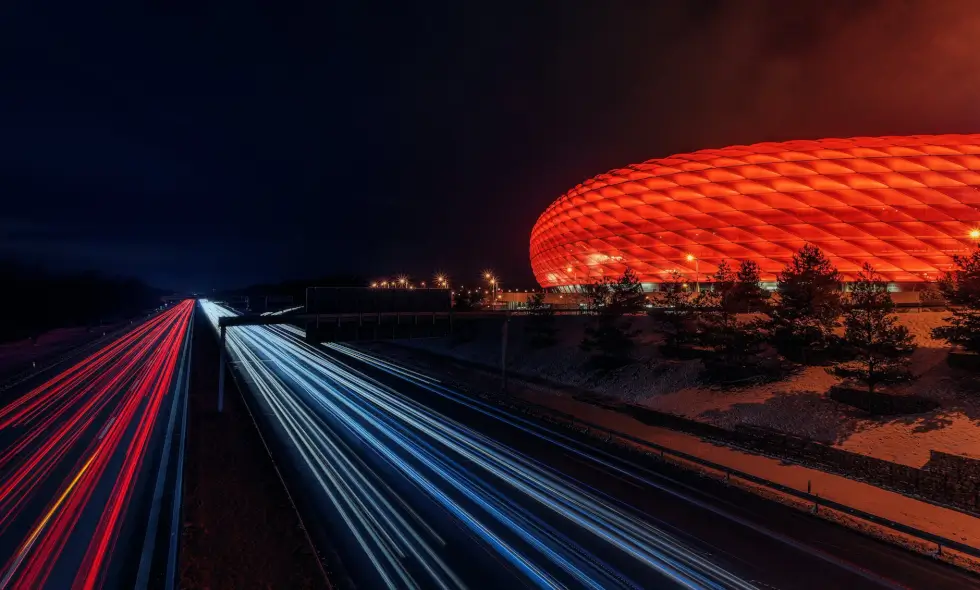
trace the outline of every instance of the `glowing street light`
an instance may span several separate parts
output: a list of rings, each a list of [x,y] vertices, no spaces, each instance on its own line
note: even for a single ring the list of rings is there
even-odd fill
[[[696,288],[696,292],[700,293],[699,276],[699,260],[694,255],[690,253],[686,255],[686,260],[689,262],[693,261],[695,263],[696,273],[696,283],[695,281]]]
[[[376,282],[372,282],[370,286],[372,287],[370,288],[376,288],[378,287],[378,283]]]
[[[497,299],[497,290],[499,286],[499,281],[490,270],[485,271],[483,276],[487,280],[490,287],[489,291],[491,292],[491,307],[494,306]]]

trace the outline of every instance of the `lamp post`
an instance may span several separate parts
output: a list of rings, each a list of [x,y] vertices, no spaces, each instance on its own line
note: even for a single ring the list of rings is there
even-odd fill
[[[686,259],[689,262],[693,261],[695,263],[696,273],[696,279],[695,283],[696,287],[696,292],[698,293],[700,292],[699,277],[699,259],[692,254],[687,254]]]
[[[496,296],[498,284],[499,284],[496,278],[491,272],[488,271],[484,273],[484,277],[488,282],[490,286],[491,294],[491,310],[495,309],[496,305]]]

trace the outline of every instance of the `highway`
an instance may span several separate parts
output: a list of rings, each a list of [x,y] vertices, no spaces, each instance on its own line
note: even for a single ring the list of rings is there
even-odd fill
[[[169,556],[176,546],[169,541],[174,503],[179,504],[179,470],[176,456],[184,404],[183,381],[186,377],[193,301],[182,302],[160,313],[57,374],[23,392],[5,391],[0,417],[0,589],[66,589],[158,587],[166,582]]]
[[[976,579],[951,568],[723,486],[684,480],[643,468],[590,441],[457,392],[434,379],[342,345],[309,347],[296,327],[229,327],[227,349],[258,423],[315,541],[339,554],[349,584],[361,588],[567,588],[897,588],[906,587],[961,588],[976,585]],[[233,312],[206,301],[202,303],[211,323]]]

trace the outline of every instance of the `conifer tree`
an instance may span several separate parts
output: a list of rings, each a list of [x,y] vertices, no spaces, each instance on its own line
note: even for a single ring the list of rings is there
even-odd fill
[[[973,352],[980,352],[980,244],[970,256],[954,256],[954,261],[958,268],[944,276],[940,282],[940,288],[948,303],[959,307],[951,310],[951,316],[946,318],[947,325],[938,327],[933,330],[933,336]]]
[[[844,315],[845,336],[844,343],[855,355],[853,360],[837,365],[832,371],[839,376],[854,379],[865,384],[872,394],[878,385],[900,382],[912,379],[908,367],[909,358],[915,348],[914,338],[905,327],[898,324],[898,319],[894,312],[894,304],[887,290],[887,281],[866,262],[852,287],[848,309]]]
[[[794,255],[793,259],[778,276],[778,303],[768,309],[769,320],[767,328],[771,336],[773,346],[787,359],[807,363],[829,350],[835,342],[833,331],[838,325],[842,309],[841,278],[839,273],[820,249],[813,245],[807,244]]]
[[[737,273],[733,272],[727,262],[723,260],[713,278],[713,288],[709,296],[708,311],[702,315],[699,332],[701,341],[711,351],[702,358],[706,367],[713,373],[730,378],[738,378],[756,366],[756,356],[761,350],[765,335],[759,322],[748,322],[739,320],[739,314],[752,309],[760,310],[765,303],[768,294],[760,287],[759,266],[750,260],[742,262]]]
[[[645,300],[640,282],[633,271],[627,268],[621,277],[614,281],[605,281],[601,284],[606,288],[605,303],[597,309],[595,322],[586,328],[585,336],[581,344],[582,349],[592,354],[592,362],[596,367],[606,370],[613,369],[628,363],[635,344],[634,338],[639,333],[632,328],[631,315],[642,310]]]
[[[533,293],[527,297],[527,303],[528,317],[525,325],[529,336],[529,343],[532,348],[545,348],[553,345],[557,342],[554,312],[550,305],[545,303],[545,293]]]

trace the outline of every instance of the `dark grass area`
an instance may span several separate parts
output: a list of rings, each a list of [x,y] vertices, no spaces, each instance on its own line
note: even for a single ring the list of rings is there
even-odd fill
[[[224,414],[216,413],[218,345],[213,331],[199,310],[195,325],[190,390],[189,432],[186,451],[183,526],[180,554],[180,587],[188,589],[225,589],[268,588],[298,589],[330,587],[293,506],[230,374],[226,374],[226,392]]]
[[[0,390],[31,378],[53,368],[67,368],[84,357],[95,352],[140,324],[145,318],[88,328],[74,328],[54,330],[41,335],[36,342],[29,339],[0,345]]]

